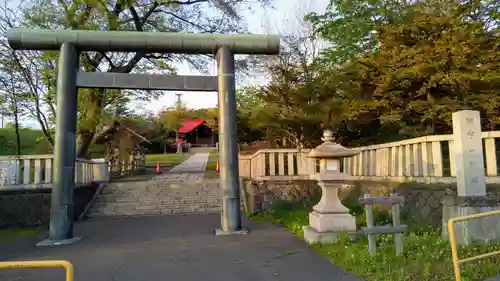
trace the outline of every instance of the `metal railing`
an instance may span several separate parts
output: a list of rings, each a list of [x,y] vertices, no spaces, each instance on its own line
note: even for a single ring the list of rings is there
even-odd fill
[[[458,252],[455,234],[454,223],[461,222],[473,219],[476,219],[489,216],[500,215],[500,210],[495,210],[497,211],[493,211],[458,217],[453,218],[448,221],[448,229],[452,254],[453,265],[456,281],[461,281],[460,265],[464,263],[481,259],[486,258],[497,255],[500,255],[500,250],[478,255],[471,257],[460,259],[458,256]]]
[[[48,260],[46,261],[20,261],[4,262],[0,262],[0,269],[7,269],[30,268],[64,268],[66,272],[66,281],[74,281],[74,270],[73,266],[70,262],[62,260]]]

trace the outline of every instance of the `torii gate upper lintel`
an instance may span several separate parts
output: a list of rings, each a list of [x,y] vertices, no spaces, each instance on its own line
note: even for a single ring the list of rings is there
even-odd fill
[[[222,201],[221,229],[215,233],[228,234],[241,232],[240,194],[239,189],[237,133],[236,128],[236,104],[234,70],[234,54],[275,55],[279,54],[280,40],[278,36],[268,35],[236,34],[204,34],[116,31],[91,31],[12,29],[7,34],[8,42],[13,49],[24,50],[60,50],[57,84],[57,106],[53,187],[52,186],[50,230],[48,239],[39,243],[39,245],[58,245],[70,243],[76,240],[73,229],[74,222],[73,191],[75,187],[74,176],[76,153],[77,107],[77,87],[90,86],[94,74],[78,73],[79,59],[79,51],[128,52],[203,54],[216,54],[218,65],[218,76],[217,81],[219,108],[219,131],[222,132],[220,140],[221,187]],[[209,80],[205,86],[197,84],[196,87],[204,87],[212,84]],[[144,81],[145,77],[136,76],[137,79]]]

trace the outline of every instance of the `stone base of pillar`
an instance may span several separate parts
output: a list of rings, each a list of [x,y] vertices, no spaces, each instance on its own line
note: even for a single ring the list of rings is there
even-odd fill
[[[304,239],[308,244],[317,243],[323,243],[321,244],[332,243],[338,241],[339,235],[341,233],[348,233],[351,237],[356,235],[356,218],[348,213],[321,213],[314,211],[309,214],[309,226],[303,227],[304,233]]]
[[[448,224],[448,220],[455,217],[458,217],[496,210],[500,210],[500,202],[497,197],[487,196],[463,196],[449,195],[442,198],[443,213],[442,220],[442,237],[449,241]],[[454,223],[457,244],[466,245],[473,242],[486,243],[493,241],[500,241],[500,216],[492,216],[488,217],[473,219],[467,221]]]
[[[244,228],[241,229],[236,231],[231,231],[227,232],[222,230],[223,229],[216,229],[215,232],[215,236],[220,236],[237,235],[244,235],[248,234],[249,230]]]
[[[333,232],[352,231],[356,231],[356,218],[348,213],[321,213],[314,211],[309,214],[309,225],[313,228],[319,232]]]
[[[309,244],[328,244],[338,242],[340,237],[340,233],[346,233],[350,238],[353,241],[357,240],[359,233],[355,231],[353,232],[348,231],[338,232],[319,232],[313,228],[309,226],[303,226],[304,240]]]
[[[56,241],[47,239],[43,240],[36,244],[37,248],[38,247],[59,246],[72,244],[79,241],[83,239],[83,236],[79,236],[69,239],[62,240]]]

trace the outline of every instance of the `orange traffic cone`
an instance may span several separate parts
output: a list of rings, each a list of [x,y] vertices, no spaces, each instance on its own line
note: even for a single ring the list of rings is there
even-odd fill
[[[157,160],[156,171],[157,174],[160,174],[161,173],[160,166],[160,162],[161,161]]]
[[[219,173],[220,172],[220,168],[219,159],[217,159],[216,168],[216,172]]]

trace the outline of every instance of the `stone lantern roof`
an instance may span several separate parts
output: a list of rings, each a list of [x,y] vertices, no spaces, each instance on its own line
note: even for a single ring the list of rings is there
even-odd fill
[[[331,158],[337,158],[354,156],[360,153],[359,151],[351,149],[346,148],[339,144],[333,142],[333,133],[329,130],[325,130],[323,136],[322,140],[324,143],[311,150],[305,157],[326,159]]]

